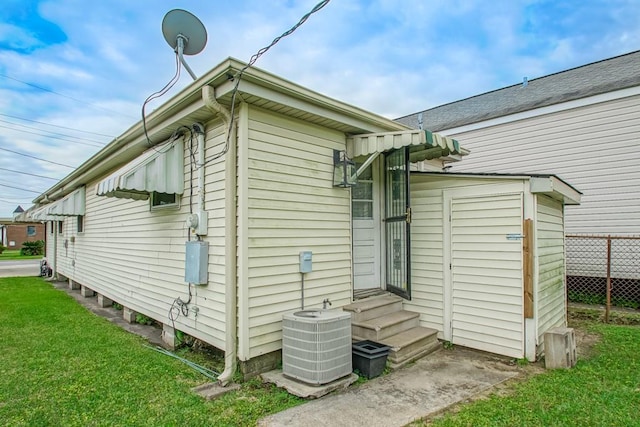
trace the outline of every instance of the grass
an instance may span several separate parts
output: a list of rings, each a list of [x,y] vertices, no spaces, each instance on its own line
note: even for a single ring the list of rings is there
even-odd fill
[[[462,406],[457,412],[450,412],[439,418],[414,423],[415,427],[426,425],[437,427],[468,426],[607,426],[640,426],[638,411],[640,407],[640,328],[636,326],[606,325],[582,320],[581,324],[590,332],[601,335],[601,340],[594,348],[589,360],[579,360],[574,369],[548,371],[532,377],[526,381],[513,383],[505,396],[494,394],[485,399]]]
[[[20,250],[4,250],[2,254],[0,254],[0,262],[4,260],[21,260],[36,259],[40,259],[44,257],[41,255],[28,256],[22,255],[20,254]]]
[[[204,383],[208,380],[179,361],[144,347],[145,341],[92,314],[63,292],[55,289],[39,278],[0,278],[0,350],[0,424],[16,426],[64,426],[212,425],[221,426],[254,425],[259,418],[298,404],[302,401],[271,385],[264,385],[255,380],[244,383],[239,391],[229,393],[214,401],[206,401],[190,391],[191,387]]]

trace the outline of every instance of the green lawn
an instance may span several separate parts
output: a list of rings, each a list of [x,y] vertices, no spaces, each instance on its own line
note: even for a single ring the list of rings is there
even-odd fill
[[[449,414],[439,419],[415,423],[414,426],[427,425],[437,427],[466,426],[478,427],[483,426],[546,426],[640,426],[640,328],[636,326],[621,326],[590,323],[585,326],[603,337],[594,349],[592,357],[587,360],[579,360],[577,366],[570,370],[553,370],[533,377],[526,382],[514,383],[507,396],[492,395],[487,400],[480,400],[462,407],[459,412]]]
[[[38,278],[0,278],[0,415],[0,425],[23,426],[146,426],[253,425],[260,417],[296,405],[302,401],[274,387],[263,385],[257,381],[246,382],[239,391],[229,393],[216,401],[206,401],[189,391],[191,387],[207,382],[206,378],[176,360],[144,347],[145,341],[92,314],[63,292]]]
[[[21,260],[36,259],[40,259],[44,257],[42,255],[26,256],[20,254],[20,250],[4,250],[2,254],[0,254],[0,262],[4,260]]]

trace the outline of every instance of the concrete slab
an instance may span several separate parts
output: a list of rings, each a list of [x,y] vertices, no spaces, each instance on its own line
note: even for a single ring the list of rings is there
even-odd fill
[[[326,395],[334,391],[345,389],[358,380],[358,375],[353,373],[343,378],[339,379],[327,384],[315,386],[304,383],[284,376],[281,370],[276,370],[261,374],[263,381],[273,383],[279,387],[283,388],[293,395],[304,398],[318,398]]]
[[[240,384],[230,383],[228,386],[224,387],[217,383],[207,383],[190,389],[195,393],[201,396],[207,400],[212,400],[231,391],[237,390],[241,388]]]
[[[504,359],[469,350],[457,348],[453,350],[440,350],[408,367],[369,381],[359,386],[327,396],[261,419],[257,424],[264,427],[289,426],[354,426],[383,427],[404,426],[411,422],[442,410],[451,405],[472,397],[506,380],[518,375],[517,367],[511,365]]]

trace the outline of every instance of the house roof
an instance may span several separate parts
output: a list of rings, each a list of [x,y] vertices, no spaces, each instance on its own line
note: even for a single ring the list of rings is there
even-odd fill
[[[530,80],[525,84],[521,83],[415,113],[395,119],[399,122],[414,128],[419,128],[419,116],[422,112],[423,127],[435,132],[547,106],[632,87],[640,86],[640,50],[626,54]]]
[[[275,111],[350,134],[377,132],[409,129],[405,125],[313,91],[255,67],[246,69],[238,86],[238,97],[244,102]],[[156,109],[146,117],[146,127],[151,140],[157,143],[167,140],[180,125],[190,126],[193,122],[205,122],[211,119],[213,113],[207,108],[202,97],[202,88],[207,86],[213,87],[217,101],[228,108],[236,82],[233,77],[247,64],[232,58],[228,58],[200,77]],[[137,157],[149,148],[142,124],[140,120],[63,179],[34,199],[36,205],[48,200],[58,200],[88,182],[112,172]]]

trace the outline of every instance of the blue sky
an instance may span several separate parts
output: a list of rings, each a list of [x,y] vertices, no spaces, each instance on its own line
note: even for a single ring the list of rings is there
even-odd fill
[[[160,31],[164,13],[175,8],[187,9],[201,19],[208,31],[208,43],[203,53],[186,59],[198,76],[230,56],[246,61],[257,51],[294,24],[318,2],[314,0],[243,0],[229,1],[163,0],[53,0],[2,0],[0,11],[0,217],[9,217],[17,204],[27,208],[31,200],[73,170],[66,166],[77,166],[140,119],[141,104],[147,96],[163,87],[174,73],[174,58]],[[483,0],[334,0],[256,62],[257,66],[316,91],[391,118],[450,102],[541,76],[640,49],[640,2],[636,0]],[[180,81],[163,99],[150,105],[154,109],[192,80],[185,72]],[[45,159],[49,163],[12,152]]]

